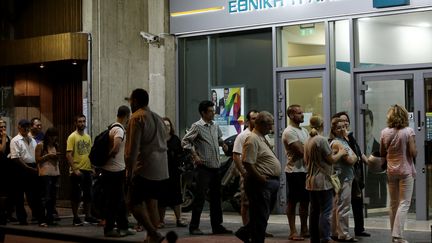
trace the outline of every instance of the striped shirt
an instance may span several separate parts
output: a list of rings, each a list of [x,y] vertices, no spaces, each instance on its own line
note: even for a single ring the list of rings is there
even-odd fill
[[[187,133],[182,140],[182,147],[196,152],[203,162],[203,165],[210,168],[220,168],[219,151],[219,146],[223,144],[222,136],[222,132],[218,125],[213,122],[207,123],[202,119],[198,120],[200,121],[195,122]]]

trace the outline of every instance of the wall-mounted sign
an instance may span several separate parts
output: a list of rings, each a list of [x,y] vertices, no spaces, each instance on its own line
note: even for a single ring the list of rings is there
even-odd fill
[[[408,5],[410,4],[410,0],[373,0],[373,7],[376,8],[382,8],[393,7],[397,6]]]
[[[170,0],[170,30],[172,34],[180,35],[201,32],[215,31],[233,29],[256,27],[287,23],[295,21],[308,21],[320,19],[326,19],[359,14],[375,13],[388,10],[377,6],[392,6],[394,10],[427,7],[432,7],[432,0],[321,0],[198,0]],[[382,5],[375,5],[376,2]]]

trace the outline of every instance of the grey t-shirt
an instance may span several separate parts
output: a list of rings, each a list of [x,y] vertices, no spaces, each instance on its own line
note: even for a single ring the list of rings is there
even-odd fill
[[[304,150],[304,159],[307,171],[306,186],[306,190],[317,191],[328,190],[333,188],[333,187],[327,175],[333,174],[333,167],[325,158],[332,153],[330,146],[326,138],[320,135],[318,135],[308,139],[305,145]]]

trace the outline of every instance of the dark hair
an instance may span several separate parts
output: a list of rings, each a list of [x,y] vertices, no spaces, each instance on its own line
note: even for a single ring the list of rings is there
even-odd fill
[[[40,120],[40,118],[36,117],[32,118],[30,121],[32,126],[33,126],[36,120]]]
[[[169,133],[170,135],[174,135],[175,133],[175,129],[174,131],[173,125],[171,121],[168,117],[165,117],[161,118],[165,121],[168,121],[170,125],[170,129]]]
[[[246,116],[246,121],[249,121],[250,119],[251,113],[258,113],[260,112],[254,109],[250,109],[252,110],[249,110]]]
[[[86,118],[87,117],[83,114],[79,114],[75,116],[74,120],[75,124],[77,122],[79,118],[84,118],[82,117]]]
[[[53,141],[52,138],[53,137],[58,136],[58,131],[56,128],[52,127],[51,127],[46,130],[43,140],[43,152],[48,152],[48,147],[49,145],[54,146],[58,151],[58,145],[57,141]]]
[[[367,109],[364,111],[364,116],[369,116],[371,123],[372,126],[374,121],[373,112],[371,110]]]
[[[273,121],[273,116],[270,112],[266,111],[260,111],[255,121],[255,125],[262,126],[267,125],[268,123]]]
[[[208,100],[203,100],[205,101],[201,101],[198,108],[200,115],[201,115],[201,117],[203,112],[207,112],[207,111],[209,107],[213,107],[214,105],[214,103],[213,102]]]
[[[136,100],[139,107],[143,107],[148,106],[149,100],[149,96],[147,91],[143,89],[139,88],[134,90],[133,91],[130,98]]]
[[[122,118],[128,116],[130,114],[130,110],[128,106],[123,105],[118,108],[117,117]]]
[[[332,119],[335,118],[339,118],[344,115],[348,118],[347,119],[348,123],[352,123],[350,122],[350,118],[347,112],[346,111],[343,111],[339,112],[335,114],[331,117]]]
[[[294,105],[291,105],[287,108],[286,113],[288,116],[289,118],[289,114],[290,115],[294,112],[294,108],[300,108],[301,106],[297,104],[292,104]]]

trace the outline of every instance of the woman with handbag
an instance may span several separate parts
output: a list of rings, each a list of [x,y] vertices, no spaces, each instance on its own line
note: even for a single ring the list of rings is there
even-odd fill
[[[407,243],[408,241],[403,238],[403,232],[408,210],[410,206],[416,172],[414,164],[414,160],[417,154],[415,142],[415,133],[413,129],[409,127],[408,112],[404,107],[396,104],[390,107],[387,113],[387,127],[381,131],[381,143],[380,150],[381,156],[386,158],[387,164],[388,185],[390,198],[390,222],[392,234],[392,242]]]
[[[332,118],[339,118],[343,120],[345,124],[346,130],[346,134],[345,139],[348,143],[351,149],[353,150],[357,157],[357,161],[354,165],[354,178],[352,184],[351,199],[351,203],[354,220],[354,228],[355,236],[370,237],[369,233],[365,231],[364,224],[364,216],[363,214],[364,206],[362,191],[364,187],[364,176],[363,163],[367,164],[368,161],[366,155],[361,151],[360,147],[357,142],[353,135],[353,131],[349,131],[350,123],[350,119],[348,113],[344,110],[333,115]]]
[[[354,168],[353,166],[358,160],[357,156],[351,148],[345,138],[346,134],[346,130],[345,121],[340,118],[332,118],[331,131],[329,139],[332,150],[336,150],[345,149],[349,155],[340,158],[335,165],[335,169],[341,184],[341,190],[336,195],[334,201],[332,221],[332,236],[339,241],[348,242],[357,242],[358,240],[352,237],[349,232],[349,215],[351,200],[352,183],[354,178]]]
[[[331,215],[334,191],[333,185],[329,176],[333,173],[333,164],[348,153],[342,147],[332,153],[330,146],[326,138],[322,136],[323,128],[323,121],[321,117],[317,116],[313,116],[310,120],[311,131],[309,132],[310,137],[304,146],[304,161],[307,169],[306,184],[306,188],[310,193],[310,214],[309,219],[310,229],[310,243],[317,243],[332,242],[330,237],[331,223]]]

